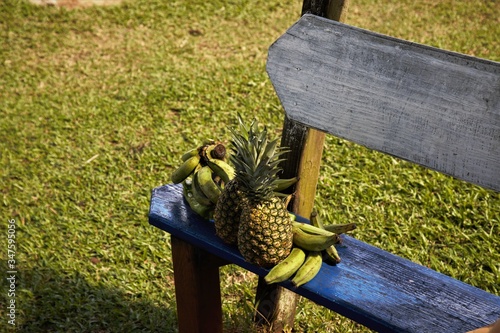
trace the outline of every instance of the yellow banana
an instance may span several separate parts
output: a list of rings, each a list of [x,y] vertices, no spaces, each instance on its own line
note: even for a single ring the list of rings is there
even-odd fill
[[[217,184],[214,181],[212,177],[212,170],[207,166],[203,166],[196,174],[196,176],[200,187],[205,196],[214,204],[216,204],[218,199],[221,194],[221,190]]]
[[[272,268],[264,278],[267,284],[278,283],[284,281],[288,279],[301,267],[305,260],[306,256],[304,251],[298,247],[294,247],[286,258]]]
[[[213,170],[214,173],[221,178],[224,183],[227,184],[230,180],[234,178],[235,174],[233,167],[229,165],[229,164],[222,160],[216,159],[208,159],[207,163],[209,167]]]
[[[182,165],[174,171],[171,175],[171,179],[174,184],[177,184],[182,182],[183,181],[192,174],[200,162],[200,158],[198,155],[194,155],[196,156],[191,157],[185,161],[184,161]]]
[[[338,242],[338,235],[331,233],[331,235],[317,234],[312,234],[304,232],[301,228],[297,228],[293,228],[293,244],[305,250],[312,251],[322,251],[333,245]]]
[[[295,275],[292,280],[295,287],[298,287],[308,282],[314,278],[320,270],[322,265],[322,259],[321,252],[317,251],[309,252],[303,264],[297,271]]]
[[[210,216],[213,210],[213,208],[206,206],[202,205],[194,199],[194,197],[192,191],[192,184],[187,182],[188,181],[184,181],[183,184],[183,195],[185,199],[188,203],[190,207],[194,212],[203,217],[206,219],[210,218]]]
[[[182,155],[181,160],[184,162],[188,160],[190,158],[195,156],[199,154],[199,148],[195,148],[195,149],[190,150],[186,152]]]
[[[356,229],[357,227],[356,223],[348,223],[344,224],[339,224],[325,225],[324,228],[326,230],[339,234],[345,233]]]
[[[191,189],[195,200],[199,203],[205,206],[211,206],[212,204],[211,200],[206,196],[201,188],[201,186],[199,182],[199,172],[201,171],[196,171],[198,172],[195,172],[192,178],[192,187]]]

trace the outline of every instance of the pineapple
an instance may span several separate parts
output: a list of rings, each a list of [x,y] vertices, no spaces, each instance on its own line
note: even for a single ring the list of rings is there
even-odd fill
[[[214,212],[214,218],[216,233],[224,242],[234,245],[237,244],[237,236],[242,208],[242,203],[245,199],[239,188],[238,180],[236,178],[227,183],[217,203]],[[234,164],[234,156],[239,154],[246,147],[250,137],[255,137],[253,122],[250,129],[246,128],[239,116],[239,120],[241,128],[241,133],[239,134],[232,130],[233,137],[232,144],[232,154],[230,158],[231,161],[235,167],[235,172],[236,174],[243,169]]]
[[[293,237],[291,219],[281,198],[275,197],[254,199],[255,201],[249,200],[248,204],[244,206],[240,220],[240,225],[238,231],[238,247],[245,260],[262,267],[269,267],[277,264],[287,257],[292,248]]]
[[[243,125],[240,118],[242,133],[232,132],[233,136],[232,145],[233,153],[230,158],[236,170],[235,185],[236,189],[230,189],[234,193],[240,193],[237,206],[231,199],[224,202],[222,195],[217,204],[215,215],[216,227],[217,229],[217,216],[221,217],[223,209],[236,211],[235,216],[241,212],[239,218],[224,224],[220,223],[217,233],[221,235],[230,229],[234,232],[235,226],[237,226],[237,243],[242,256],[249,262],[264,267],[273,266],[288,256],[291,250],[293,237],[291,220],[282,199],[275,196],[274,191],[276,187],[277,173],[281,171],[278,165],[280,161],[278,157],[286,151],[277,147],[277,140],[269,142],[267,138],[267,130],[259,131],[254,120],[249,129]],[[231,238],[235,236],[231,233]]]
[[[216,234],[225,242],[232,245],[237,244],[237,234],[239,226],[239,222],[241,213],[241,206],[240,201],[242,201],[242,195],[238,185],[237,179],[233,179],[226,185],[217,202],[214,212],[214,218]]]

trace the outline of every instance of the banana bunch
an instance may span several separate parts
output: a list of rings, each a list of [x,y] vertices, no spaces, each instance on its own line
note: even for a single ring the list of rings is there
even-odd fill
[[[321,269],[323,261],[332,264],[340,263],[341,259],[335,247],[340,241],[339,234],[354,230],[357,225],[353,223],[345,224],[323,225],[316,210],[313,210],[310,220],[312,224],[309,224],[293,221],[293,247],[288,257],[273,267],[263,279],[269,284],[282,282],[291,278],[292,284],[297,288],[313,279]]]
[[[207,219],[211,218],[217,201],[223,190],[225,185],[235,176],[235,169],[225,161],[226,153],[226,148],[222,143],[214,141],[210,141],[199,147],[188,151],[181,156],[182,163],[171,175],[171,181],[175,184],[183,183],[183,195],[193,211]],[[298,181],[297,177],[285,179],[278,179],[274,191],[278,195],[290,198],[292,197],[281,192],[293,185]]]
[[[210,141],[199,147],[191,150],[183,154],[181,158],[182,163],[171,175],[171,181],[176,184],[182,183],[183,187],[183,195],[193,211],[205,218],[210,218],[216,203],[224,187],[234,176],[234,171],[233,167],[224,161],[226,153],[225,147],[221,142]]]

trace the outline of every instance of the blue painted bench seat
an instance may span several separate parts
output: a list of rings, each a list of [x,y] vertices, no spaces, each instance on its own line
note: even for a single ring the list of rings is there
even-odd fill
[[[490,324],[500,317],[500,298],[484,291],[355,239],[343,234],[343,246],[338,249],[343,261],[338,266],[323,265],[321,271],[313,280],[301,287],[295,288],[288,282],[281,283],[283,286],[325,307],[379,332],[448,332],[453,333],[464,332]],[[202,219],[192,211],[182,197],[182,186],[170,184],[153,189],[149,215],[149,223],[188,243],[192,244],[228,262],[233,263],[260,276],[264,276],[268,270],[246,263],[235,247],[225,244],[216,236],[213,222]]]

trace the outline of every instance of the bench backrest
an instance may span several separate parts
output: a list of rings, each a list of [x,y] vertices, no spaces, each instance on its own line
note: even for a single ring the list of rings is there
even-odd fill
[[[396,156],[495,191],[500,191],[500,63],[424,46],[349,26],[313,15],[305,15],[269,48],[267,71],[288,117],[292,120],[376,150]]]

